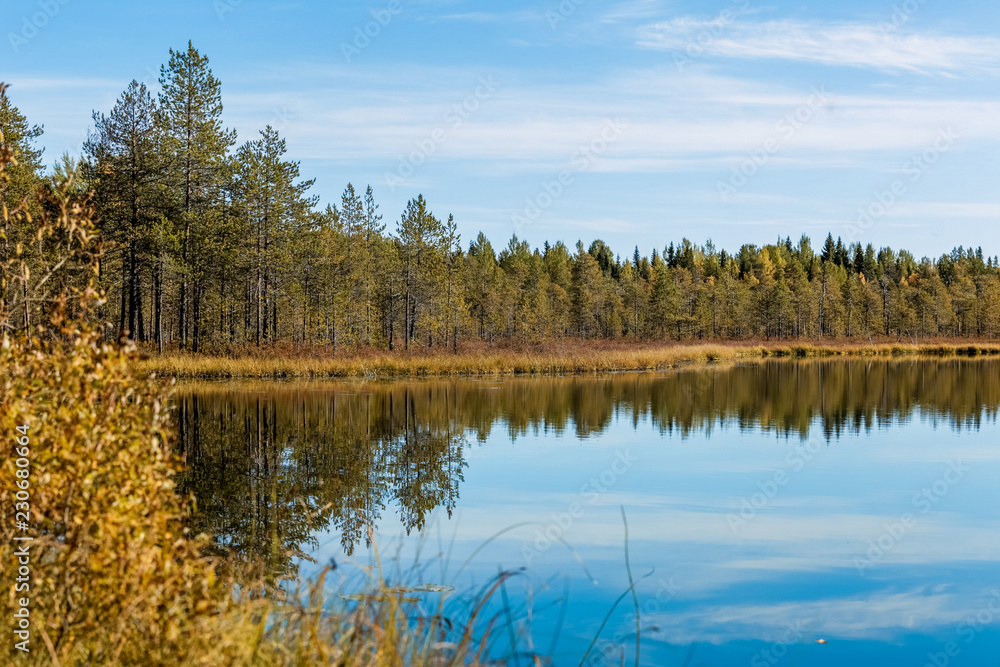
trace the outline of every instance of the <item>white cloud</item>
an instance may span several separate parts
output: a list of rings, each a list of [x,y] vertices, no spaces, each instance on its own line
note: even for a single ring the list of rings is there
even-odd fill
[[[1000,204],[985,202],[925,202],[918,204],[900,204],[887,214],[897,216],[937,218],[937,219],[956,218],[979,218],[1000,220]],[[992,452],[987,447],[976,451],[975,456],[982,458],[988,458],[991,453],[1000,457],[1000,453]]]
[[[639,45],[648,48],[680,51],[690,56],[690,51],[725,57],[756,59],[779,59],[892,71],[909,71],[930,74],[958,75],[981,70],[996,72],[1000,59],[1000,40],[993,38],[952,36],[884,31],[877,26],[855,23],[826,24],[786,20],[763,22],[731,22],[682,17],[646,26],[639,30]]]
[[[497,12],[474,11],[472,12],[456,13],[443,15],[434,19],[434,22],[441,21],[455,21],[475,23],[495,23],[507,21],[515,22],[539,21],[544,20],[544,16],[539,13],[531,11]]]
[[[779,139],[780,149],[769,161],[770,168],[868,168],[894,174],[909,157],[930,145],[940,129],[953,127],[961,139],[949,161],[962,163],[964,150],[1000,142],[999,102],[984,95],[977,98],[934,94],[930,91],[860,93],[828,86],[832,99],[794,134],[777,124],[808,102],[811,92],[786,85],[745,80],[693,70],[681,74],[671,67],[619,71],[596,80],[558,84],[514,70],[495,71],[498,88],[456,127],[445,114],[475,93],[481,78],[494,73],[480,68],[423,68],[423,77],[410,68],[304,66],[260,72],[254,80],[235,79],[225,87],[226,123],[237,128],[243,141],[271,122],[289,139],[290,154],[300,160],[322,160],[326,164],[370,164],[380,173],[392,169],[435,130],[445,129],[447,140],[437,143],[429,164],[458,162],[479,175],[551,174],[565,168],[575,151],[597,137],[608,119],[619,117],[628,125],[619,138],[587,170],[594,173],[679,173],[695,171],[723,174],[770,138]],[[106,82],[81,89],[68,104],[60,97],[64,81],[34,79],[18,82],[26,94],[16,98],[33,121],[46,124],[46,142],[55,154],[77,147],[84,137],[90,109],[108,110],[122,86]],[[966,217],[978,217],[985,209],[968,210]]]
[[[554,85],[529,82],[515,72],[497,72],[498,89],[456,128],[445,120],[445,113],[473,93],[483,72],[442,70],[424,78],[422,86],[401,75],[399,84],[388,78],[377,95],[365,90],[364,78],[353,72],[308,73],[309,80],[323,80],[321,89],[296,89],[294,77],[276,84],[270,92],[247,92],[232,86],[227,94],[227,119],[241,130],[260,127],[287,104],[294,113],[285,131],[297,158],[384,161],[389,167],[437,128],[447,129],[447,140],[437,146],[433,161],[464,160],[493,172],[547,173],[564,168],[573,153],[599,135],[607,119],[619,117],[628,124],[620,138],[588,169],[593,172],[652,173],[694,169],[727,172],[734,162],[773,137],[781,144],[772,164],[779,166],[851,167],[861,165],[895,171],[910,155],[929,146],[941,128],[954,127],[961,138],[961,147],[1000,140],[1000,128],[995,121],[1000,103],[986,99],[950,99],[946,97],[843,94],[830,87],[831,102],[811,115],[809,122],[793,133],[781,121],[803,107],[813,93],[775,84],[764,84],[699,73],[678,74],[670,68],[623,72],[596,82]]]
[[[644,621],[662,628],[655,638],[683,645],[698,642],[724,643],[735,638],[774,641],[787,640],[787,628],[793,619],[803,635],[799,641],[808,642],[823,636],[856,639],[893,639],[904,633],[923,632],[960,623],[969,613],[970,601],[954,593],[930,593],[922,588],[896,593],[882,592],[861,597],[754,604],[733,604],[704,607],[696,611],[658,614],[644,617]]]
[[[619,4],[607,12],[601,18],[601,22],[610,23],[640,19],[647,19],[662,13],[662,8],[663,2],[660,0],[633,0]]]

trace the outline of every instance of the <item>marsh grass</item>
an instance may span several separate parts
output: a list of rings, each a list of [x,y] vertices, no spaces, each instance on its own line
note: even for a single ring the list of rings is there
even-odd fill
[[[520,628],[529,614],[512,608],[506,594],[507,583],[522,573],[502,570],[479,588],[459,594],[453,587],[420,583],[429,563],[415,561],[408,569],[400,566],[401,559],[392,559],[394,573],[385,572],[376,547],[375,566],[359,569],[360,576],[348,576],[330,585],[329,579],[336,566],[326,566],[314,580],[290,594],[273,593],[268,601],[245,598],[233,607],[243,611],[225,631],[227,641],[244,644],[250,651],[235,664],[292,665],[397,666],[442,667],[516,664],[521,658],[534,665],[549,664],[546,659],[522,645],[524,638]]]
[[[870,344],[846,343],[732,343],[655,345],[645,344],[594,345],[580,344],[541,345],[531,349],[492,350],[474,345],[457,353],[395,353],[372,351],[331,355],[316,352],[285,356],[278,350],[255,356],[222,357],[174,353],[158,357],[144,357],[135,365],[137,372],[165,377],[196,379],[268,379],[281,378],[314,379],[339,378],[385,379],[431,377],[538,375],[560,375],[628,371],[659,371],[690,364],[777,358],[877,357],[922,356],[926,357],[985,356],[1000,355],[1000,343],[959,341],[932,343],[881,342]]]

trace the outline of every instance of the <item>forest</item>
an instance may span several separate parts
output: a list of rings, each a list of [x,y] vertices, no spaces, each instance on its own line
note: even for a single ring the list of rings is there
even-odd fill
[[[278,345],[331,350],[360,348],[457,350],[465,341],[533,343],[558,339],[632,339],[645,341],[835,339],[866,341],[885,336],[914,341],[936,337],[995,338],[1000,332],[1000,261],[978,249],[958,247],[934,259],[828,236],[815,247],[808,236],[727,250],[682,239],[623,258],[602,240],[548,243],[536,249],[516,236],[496,247],[482,232],[468,243],[459,236],[454,216],[436,216],[422,195],[411,199],[395,222],[384,221],[373,189],[347,185],[339,202],[322,207],[278,131],[269,125],[243,144],[224,123],[221,86],[204,55],[191,45],[168,54],[156,92],[132,80],[110,110],[95,111],[81,158],[68,157],[47,170],[37,143],[44,130],[30,122],[6,96],[0,104],[0,129],[17,159],[0,191],[4,206],[25,216],[4,216],[2,264],[18,253],[30,265],[44,266],[32,222],[46,213],[44,192],[72,175],[74,190],[91,197],[103,250],[97,280],[106,297],[95,315],[106,339],[127,336],[149,350],[220,354]],[[16,294],[5,284],[0,287],[0,308],[6,329],[30,331],[44,300]]]

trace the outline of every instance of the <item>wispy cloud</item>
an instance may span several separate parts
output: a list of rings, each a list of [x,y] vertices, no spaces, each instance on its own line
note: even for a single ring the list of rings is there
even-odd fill
[[[443,21],[450,21],[485,24],[505,22],[523,22],[544,20],[543,14],[533,11],[521,10],[523,11],[497,12],[476,11],[472,12],[456,13],[442,15],[433,19],[434,22]]]
[[[881,591],[863,596],[836,599],[780,601],[776,603],[704,605],[695,611],[646,615],[643,620],[662,629],[653,636],[682,646],[696,642],[723,643],[738,638],[780,642],[785,635],[791,619],[797,619],[805,633],[821,628],[823,633],[841,638],[887,640],[915,630],[926,632],[960,623],[968,613],[969,601],[959,594],[914,589],[900,592]]]
[[[718,21],[682,17],[641,27],[638,44],[649,49],[683,50],[693,43],[699,44],[707,54],[725,57],[755,59],[777,59],[866,68],[888,71],[904,71],[953,76],[973,71],[997,72],[1000,65],[1000,40],[993,38],[953,36],[930,34],[890,32],[873,25],[854,23],[827,24],[795,21],[743,22],[733,23],[720,31]],[[711,35],[711,39],[697,40],[703,34]]]
[[[662,0],[631,0],[617,5],[602,15],[601,20],[604,22],[610,22],[627,21],[641,19],[647,19],[663,14],[663,4]]]
[[[479,23],[486,23],[495,22],[501,20],[502,16],[498,13],[484,12],[467,12],[465,13],[450,14],[439,17],[439,20],[462,21],[467,21]]]
[[[832,103],[790,137],[780,124],[809,98],[811,91],[692,72],[683,76],[664,67],[656,70],[622,71],[596,81],[559,84],[530,82],[516,71],[497,71],[498,91],[453,132],[435,154],[434,161],[460,160],[491,172],[546,173],[563,168],[573,153],[594,138],[608,118],[620,118],[629,126],[616,145],[590,167],[592,172],[635,173],[702,171],[727,174],[733,163],[770,137],[781,137],[781,151],[771,159],[772,166],[834,168],[863,167],[888,172],[897,171],[910,155],[927,147],[941,128],[955,127],[965,145],[1000,142],[1000,128],[995,121],[1000,104],[989,100],[922,96],[852,95],[830,89]],[[364,160],[393,164],[436,128],[446,125],[445,113],[472,93],[484,72],[471,68],[443,68],[423,77],[412,77],[407,70],[349,69],[276,72],[263,93],[258,90],[259,75],[251,87],[232,86],[227,93],[227,117],[243,134],[265,124],[277,108],[293,107],[294,119],[285,130],[298,158],[335,158],[349,163]],[[366,88],[374,80],[381,84],[377,95]],[[315,80],[324,84],[311,90]]]

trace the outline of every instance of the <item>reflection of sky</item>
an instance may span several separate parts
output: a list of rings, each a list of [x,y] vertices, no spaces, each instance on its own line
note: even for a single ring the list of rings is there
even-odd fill
[[[991,651],[1000,652],[1000,566],[1000,519],[996,515],[1000,454],[995,423],[962,433],[920,418],[827,442],[816,435],[811,441],[752,430],[718,429],[710,436],[662,436],[644,421],[636,429],[625,415],[603,434],[580,440],[568,432],[524,436],[513,442],[498,431],[470,449],[458,511],[451,520],[439,512],[423,535],[425,556],[451,550],[449,582],[461,589],[487,581],[498,569],[527,567],[536,607],[561,596],[562,580],[546,589],[543,583],[556,574],[569,581],[569,601],[556,664],[576,664],[613,601],[627,589],[620,505],[628,512],[631,566],[636,577],[653,573],[638,586],[644,632],[643,664],[843,664],[924,664],[951,640],[960,651],[947,664],[983,665]],[[627,598],[601,636],[634,637],[634,612]],[[531,524],[502,534],[485,548],[457,580],[453,572],[482,542],[522,521]],[[321,536],[317,560],[342,559],[338,535]],[[534,618],[534,633],[541,639],[554,628],[556,612],[549,610]],[[778,662],[758,661],[772,642],[792,642]],[[402,532],[389,512],[379,528],[385,542]],[[756,514],[737,521],[743,499],[757,504]],[[535,542],[546,529],[570,544]],[[571,522],[558,519],[576,503],[582,508]],[[402,541],[403,554],[412,553],[417,535]],[[907,512],[914,517],[907,528],[894,527]],[[926,487],[935,502],[913,499]],[[953,462],[966,471],[960,477],[948,472]],[[868,552],[879,541],[889,549]],[[621,460],[634,460],[623,473]],[[980,613],[972,626],[962,623]],[[442,576],[436,567],[427,576]]]

